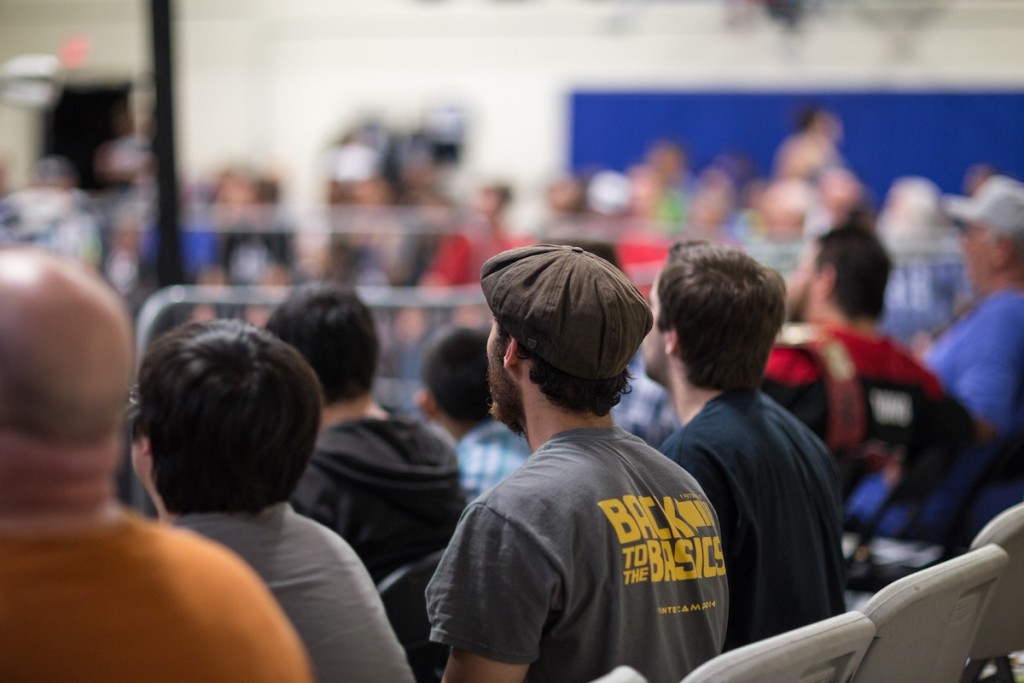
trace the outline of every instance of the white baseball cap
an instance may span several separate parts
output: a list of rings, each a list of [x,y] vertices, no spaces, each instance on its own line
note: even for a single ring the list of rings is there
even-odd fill
[[[983,225],[994,231],[1012,238],[1020,249],[1024,250],[1024,184],[1006,176],[994,175],[983,181],[972,197],[947,195],[943,197],[942,204],[944,212],[956,221]]]

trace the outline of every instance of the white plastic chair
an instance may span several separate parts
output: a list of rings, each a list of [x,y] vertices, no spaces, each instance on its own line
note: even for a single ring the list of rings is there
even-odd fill
[[[869,645],[875,632],[874,624],[865,616],[857,612],[848,612],[729,651],[703,664],[684,678],[683,683],[845,683],[850,680]]]
[[[862,609],[875,625],[876,634],[853,679],[855,683],[958,683],[981,617],[988,603],[994,587],[1009,561],[1007,552],[995,545],[990,544],[923,570],[890,584],[874,595]]]
[[[595,679],[590,683],[648,683],[647,679],[641,674],[631,667],[627,666],[619,666],[609,673],[597,679]]]
[[[971,545],[971,550],[993,543],[1004,549],[1009,555],[1009,563],[1004,573],[996,583],[991,600],[980,621],[977,632],[969,651],[970,661],[961,679],[965,683],[976,681],[986,663],[991,661],[995,664],[996,672],[994,676],[985,680],[1013,683],[1014,679],[1008,658],[1009,653],[1024,650],[1024,502],[1006,510],[992,520],[977,534]]]

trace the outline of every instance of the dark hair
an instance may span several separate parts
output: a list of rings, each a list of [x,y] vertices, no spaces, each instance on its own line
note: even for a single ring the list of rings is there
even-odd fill
[[[656,323],[660,331],[675,330],[689,381],[696,387],[727,391],[760,387],[769,354],[784,319],[785,309],[785,285],[782,276],[738,249],[703,241],[690,241],[674,244],[657,281],[659,313]]]
[[[287,299],[277,307],[270,317],[266,326],[268,330],[298,350],[311,366],[320,382],[325,400],[328,404],[360,397],[371,391],[379,354],[377,334],[372,314],[353,289],[334,283],[316,282],[296,287]]]
[[[600,416],[607,415],[620,400],[622,394],[629,392],[630,373],[626,369],[615,377],[603,380],[588,380],[575,377],[556,368],[528,350],[524,344],[520,342],[518,357],[532,361],[532,367],[529,375],[530,379],[553,404],[574,412],[590,412]],[[495,351],[503,357],[512,336],[498,324],[498,331],[495,341]]]
[[[816,270],[820,272],[826,266],[831,266],[835,272],[835,283],[833,293],[836,304],[846,317],[855,318],[864,316],[874,319],[879,318],[883,310],[887,283],[892,264],[884,246],[873,233],[861,228],[849,226],[837,228],[817,238],[818,253],[815,262]]]
[[[134,425],[134,434],[148,437],[151,443],[154,483],[169,512],[180,514],[196,512],[256,512],[290,497],[311,456],[319,427],[321,403],[315,374],[295,350],[263,330],[237,320],[216,320],[188,324],[163,335],[146,353],[139,372],[137,419]]]
[[[621,268],[615,244],[609,241],[596,239],[576,238],[566,240],[555,241],[554,244],[562,244],[570,246],[577,246],[588,252],[596,255],[602,258],[620,270]]]
[[[797,130],[802,132],[810,130],[815,123],[821,118],[830,115],[829,110],[817,105],[805,105],[798,109],[794,117]]]
[[[423,358],[423,382],[443,411],[455,421],[478,422],[488,418],[490,397],[487,380],[488,359],[487,354],[488,333],[481,330],[462,327],[448,327],[439,332],[430,340]]]
[[[506,208],[512,201],[514,197],[512,189],[508,184],[497,182],[482,186],[481,191],[494,194],[497,198],[501,209]]]

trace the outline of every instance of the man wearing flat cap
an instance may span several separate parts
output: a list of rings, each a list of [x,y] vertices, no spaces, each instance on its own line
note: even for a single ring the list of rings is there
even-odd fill
[[[522,468],[469,505],[427,591],[431,639],[453,647],[444,678],[448,682],[590,681],[624,664],[633,667],[653,683],[673,683],[722,650],[728,611],[726,573],[717,518],[700,486],[686,471],[613,423],[609,413],[628,386],[627,366],[654,322],[648,303],[621,272],[606,261],[578,247],[537,245],[504,252],[484,263],[481,284],[494,318],[488,346],[492,415],[526,436],[533,454]]]

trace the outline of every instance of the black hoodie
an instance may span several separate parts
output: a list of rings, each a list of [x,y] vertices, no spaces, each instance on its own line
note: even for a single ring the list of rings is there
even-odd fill
[[[378,582],[399,566],[447,546],[466,502],[459,480],[458,462],[453,447],[421,423],[409,418],[391,417],[387,419],[363,419],[339,423],[323,431],[318,438],[313,456],[292,497],[292,504],[297,511],[333,529],[346,539],[363,561],[374,580]]]

